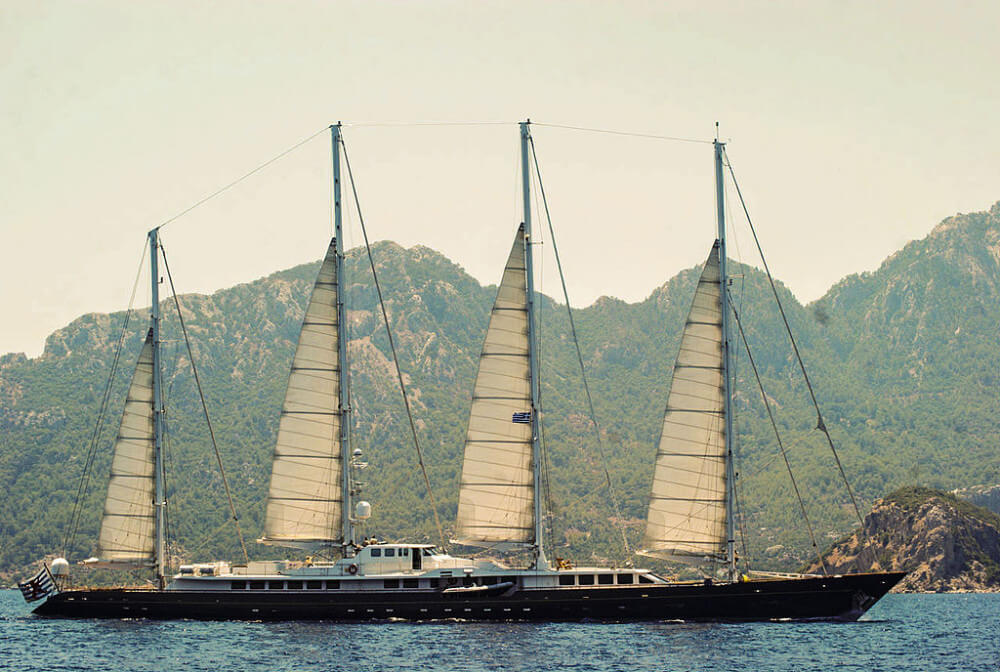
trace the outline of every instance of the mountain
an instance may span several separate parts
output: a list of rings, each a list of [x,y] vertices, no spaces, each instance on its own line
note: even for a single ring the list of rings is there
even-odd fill
[[[914,483],[947,489],[1000,482],[997,325],[1000,321],[1000,207],[999,203],[988,212],[953,217],[891,257],[875,272],[845,278],[814,304],[803,306],[778,282],[778,289],[829,427],[863,509],[890,489]],[[542,389],[553,535],[560,554],[578,561],[625,561],[607,493],[601,451],[606,455],[632,545],[641,537],[654,452],[681,326],[700,270],[689,268],[634,305],[607,296],[574,314],[602,435],[600,447],[589,422],[565,308],[544,296],[540,302]],[[0,359],[0,568],[10,572],[62,546],[125,313],[84,315],[49,337],[43,354],[34,360],[14,353]],[[279,408],[299,323],[318,263],[310,263],[212,294],[180,297],[213,423],[247,538],[259,537]],[[454,522],[462,445],[472,379],[495,287],[482,285],[436,251],[383,242],[373,248],[439,514],[446,528]],[[387,538],[438,539],[408,427],[364,251],[348,253],[347,307],[352,339],[349,348],[355,406],[352,435],[370,463],[365,494],[375,505],[369,530]],[[766,279],[758,270],[734,263],[732,292],[820,546],[852,530],[857,523],[794,360]],[[238,547],[226,523],[229,515],[171,300],[164,301],[164,360],[169,429],[168,452],[170,529],[176,552],[184,557],[235,557]],[[759,568],[788,569],[807,561],[811,545],[744,352],[735,353],[740,504],[748,554]],[[85,504],[71,557],[92,553],[118,413],[145,327],[147,308],[133,314],[84,498]],[[256,558],[281,551],[253,547]]]
[[[828,572],[835,574],[853,571],[909,571],[908,576],[894,589],[898,592],[1000,591],[1000,516],[984,508],[976,506],[945,492],[919,487],[908,487],[897,490],[878,501],[866,517],[862,528],[831,547],[823,556]],[[821,571],[817,561],[806,569],[812,572]]]

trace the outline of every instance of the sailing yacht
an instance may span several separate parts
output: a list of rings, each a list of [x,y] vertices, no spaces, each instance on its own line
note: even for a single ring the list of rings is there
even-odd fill
[[[138,359],[116,444],[95,566],[155,568],[159,583],[151,588],[66,588],[68,562],[60,559],[22,587],[27,600],[45,600],[33,611],[42,616],[234,619],[304,619],[651,620],[857,619],[902,578],[903,573],[751,578],[736,574],[733,538],[733,474],[729,401],[724,221],[721,203],[721,144],[716,142],[716,176],[719,183],[719,234],[702,274],[682,339],[656,461],[643,554],[696,563],[726,561],[729,570],[725,580],[673,581],[646,569],[573,566],[546,558],[542,530],[539,385],[533,274],[529,152],[530,122],[520,123],[523,212],[492,308],[475,381],[465,446],[454,544],[530,555],[528,566],[514,567],[495,559],[455,557],[429,544],[358,541],[358,528],[371,513],[371,504],[358,498],[357,472],[365,466],[360,451],[351,450],[349,432],[350,396],[342,287],[343,261],[340,197],[340,126],[333,126],[335,232],[312,290],[291,367],[275,446],[262,543],[294,548],[310,555],[303,560],[216,562],[181,565],[177,574],[166,576],[162,442],[162,388],[159,371],[159,314],[156,275],[157,230],[148,234],[153,260],[153,308],[150,328]],[[313,560],[319,553],[339,550],[337,560]]]

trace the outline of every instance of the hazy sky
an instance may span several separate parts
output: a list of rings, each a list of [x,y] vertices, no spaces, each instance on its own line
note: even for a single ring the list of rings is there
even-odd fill
[[[881,260],[952,213],[984,210],[1000,198],[1000,39],[1000,5],[994,2],[305,2],[69,2],[2,0],[0,15],[0,350],[40,354],[46,335],[86,312],[120,309],[127,303],[147,230],[328,124],[341,119],[371,237],[424,245],[442,251],[485,284],[497,282],[519,217],[516,121],[528,117],[541,122],[710,139],[717,119],[774,272],[803,302],[817,298],[845,274],[875,269]],[[711,146],[586,133],[539,126],[533,131],[573,303],[582,306],[605,294],[638,301],[678,271],[704,261],[714,235]],[[329,136],[323,135],[163,231],[179,291],[211,291],[321,257],[329,235]],[[369,122],[496,121],[502,126],[377,126]],[[753,263],[744,226],[738,225],[730,253]],[[542,290],[558,293],[554,264],[544,264]],[[361,242],[354,223],[347,244]]]

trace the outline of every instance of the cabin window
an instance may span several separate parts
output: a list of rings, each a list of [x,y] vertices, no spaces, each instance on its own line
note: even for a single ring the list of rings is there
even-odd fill
[[[203,567],[199,569],[199,574],[203,576],[211,576],[215,573],[213,567]]]
[[[284,581],[269,581],[268,584],[268,588],[272,590],[279,590],[284,588]]]
[[[654,582],[653,580],[644,575],[640,574],[639,576],[638,574],[638,582],[641,584],[653,584]]]
[[[389,548],[385,549],[385,557],[394,557],[396,549],[394,548]]]
[[[430,578],[432,579],[428,579],[428,587],[433,588],[438,588],[440,583],[438,578]]]
[[[258,590],[265,589],[266,585],[266,581],[249,581],[249,588],[252,590]]]
[[[419,580],[414,578],[412,579],[403,579],[403,588],[419,588]]]
[[[517,581],[517,577],[513,576],[504,576],[506,577],[502,577],[502,582],[507,582],[514,583],[516,586]]]
[[[425,548],[423,549],[422,550],[422,554],[425,556],[429,557],[433,555],[432,551],[433,550],[429,548]]]
[[[331,580],[326,582],[326,588],[329,590],[336,589],[340,589],[340,580]]]
[[[304,587],[302,581],[288,581],[286,585],[287,589],[292,590],[300,590]]]
[[[398,579],[388,579],[384,581],[384,589],[395,589],[400,587],[400,583]]]
[[[614,580],[614,575],[608,574],[602,574],[598,576],[598,583],[602,585],[608,585],[613,584]]]
[[[247,581],[231,581],[231,590],[245,590],[247,586]]]
[[[371,551],[371,557],[381,557],[381,553],[382,549],[376,548],[372,548]]]
[[[400,554],[403,556],[409,556],[409,549],[407,548],[403,548],[401,549],[400,550]]]
[[[574,585],[574,575],[559,575],[559,585],[563,586],[567,586]]]
[[[594,585],[594,575],[579,575],[578,578],[579,585]]]
[[[181,575],[193,575],[194,573],[194,568],[192,567],[181,567],[180,572]]]
[[[314,590],[323,588],[323,582],[321,581],[312,580],[306,582],[306,588]]]
[[[617,584],[633,584],[633,574],[619,574],[617,577]]]
[[[496,585],[499,581],[499,577],[485,577],[481,580],[482,585]]]

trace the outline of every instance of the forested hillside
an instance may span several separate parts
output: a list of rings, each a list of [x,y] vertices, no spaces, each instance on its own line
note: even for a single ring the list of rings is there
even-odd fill
[[[998,378],[1000,373],[1000,209],[999,203],[988,212],[950,217],[924,239],[910,243],[873,272],[846,278],[812,305],[803,306],[778,286],[832,435],[865,512],[872,501],[900,485],[919,484],[944,489],[1000,483]],[[124,313],[83,316],[49,337],[42,357],[7,354],[0,359],[0,570],[9,573],[61,547]],[[319,264],[313,262],[207,296],[180,297],[213,422],[247,536],[259,537],[279,408],[305,299]],[[484,287],[434,250],[379,243],[374,252],[442,521],[449,527],[454,521],[462,447],[472,379],[495,287]],[[653,459],[677,343],[699,270],[689,268],[634,305],[606,297],[575,315],[608,461],[633,546],[641,535]],[[349,253],[347,294],[354,407],[353,438],[371,464],[365,494],[375,507],[369,531],[388,538],[437,539],[399,393],[366,258],[358,249]],[[541,303],[542,391],[556,552],[580,562],[624,560],[586,407],[564,307],[546,299]],[[733,292],[821,546],[855,528],[857,522],[810,403],[765,279],[759,271],[734,265]],[[169,429],[168,451],[170,524],[174,551],[183,558],[237,557],[220,482],[172,304],[165,302],[164,357]],[[808,539],[744,352],[736,356],[740,500],[749,554],[758,567],[794,568],[809,558]],[[87,505],[71,559],[91,555],[108,473],[110,442],[149,310],[135,314],[86,497]],[[281,552],[254,546],[253,557]]]

